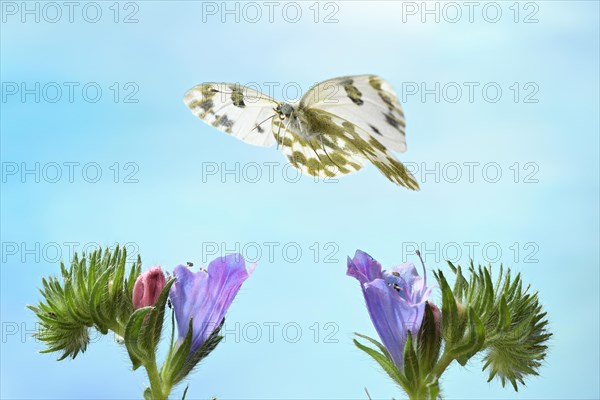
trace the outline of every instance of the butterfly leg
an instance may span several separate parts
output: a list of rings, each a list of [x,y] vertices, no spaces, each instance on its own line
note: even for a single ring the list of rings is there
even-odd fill
[[[281,146],[285,145],[284,144],[284,141],[286,134],[288,128],[291,122],[291,118],[290,120],[285,127],[284,131],[283,136],[281,139]]]
[[[281,119],[277,125],[278,128],[276,136],[277,142],[277,149],[279,149],[280,139],[281,123]]]
[[[323,161],[312,141],[308,136],[303,134],[302,128],[302,124],[298,120],[298,125],[301,136],[306,137],[306,140],[319,160],[324,166],[327,164],[323,162]],[[321,147],[322,147],[325,154],[332,164],[336,166],[339,170],[340,167],[332,160],[327,151],[324,144],[322,135],[319,135],[319,136],[321,143]],[[334,173],[338,171],[333,171]]]
[[[324,136],[320,135],[321,146],[323,149],[323,150],[327,157],[331,162],[334,165],[338,168],[338,170],[342,168],[330,157],[329,153],[328,153],[323,141],[323,137]]]

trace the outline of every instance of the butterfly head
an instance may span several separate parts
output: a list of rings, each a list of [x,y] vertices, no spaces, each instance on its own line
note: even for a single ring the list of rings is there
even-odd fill
[[[284,120],[285,119],[291,116],[294,110],[293,106],[287,103],[281,103],[273,110],[279,114],[280,119]]]

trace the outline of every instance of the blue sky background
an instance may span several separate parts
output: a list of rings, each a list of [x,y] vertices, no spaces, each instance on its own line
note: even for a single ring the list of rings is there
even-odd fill
[[[116,24],[113,2],[98,2],[102,15],[96,24],[84,20],[82,8],[94,19],[94,9],[79,2],[70,23],[65,6],[60,21],[51,24],[56,10],[40,8],[40,21],[11,7],[22,3],[3,2],[1,42],[2,134],[1,398],[11,399],[139,398],[147,382],[141,372],[132,373],[126,352],[109,337],[98,338],[81,358],[57,363],[54,356],[36,353],[44,347],[31,337],[36,321],[24,305],[38,302],[41,278],[59,272],[57,259],[69,259],[69,248],[81,250],[89,244],[130,243],[130,250],[141,253],[144,267],[160,265],[167,269],[190,260],[198,265],[238,246],[248,258],[259,258],[255,274],[246,282],[228,314],[226,340],[190,379],[188,398],[366,399],[365,386],[374,398],[403,397],[374,362],[352,345],[352,331],[375,336],[357,282],[345,275],[345,258],[360,247],[387,265],[417,260],[410,249],[419,244],[429,269],[444,268],[444,256],[468,262],[470,245],[476,262],[501,261],[517,270],[540,294],[554,333],[545,367],[518,393],[487,380],[477,359],[464,368],[453,365],[444,376],[443,388],[446,398],[599,398],[599,50],[598,3],[593,1],[517,3],[516,23],[514,2],[497,2],[502,14],[494,24],[496,7],[483,1],[474,11],[472,23],[462,2],[460,22],[452,23],[456,11],[440,3],[440,21],[395,2],[352,2],[320,3],[317,23],[312,2],[298,4],[303,15],[294,24],[295,10],[281,1],[270,24],[266,6],[258,1],[263,17],[253,24],[254,9],[240,7],[240,22],[231,14],[221,21],[221,3],[142,1],[120,4]],[[268,81],[280,84],[273,94],[281,100],[283,85],[308,89],[313,83],[340,75],[375,73],[388,80],[405,101],[408,151],[398,157],[415,168],[422,188],[417,194],[391,184],[372,166],[336,182],[315,182],[309,176],[298,179],[277,150],[248,146],[198,121],[182,103],[183,92],[202,81],[256,82],[266,91]],[[85,101],[80,88],[93,81],[103,90],[98,102]],[[432,88],[440,82],[440,100],[408,92],[414,85]],[[33,93],[21,98],[20,84],[32,89],[38,81],[47,90],[36,103]],[[485,98],[481,88],[488,83],[503,90],[496,103],[492,87]],[[71,102],[64,82],[78,82]],[[62,98],[51,104],[56,84],[63,87]],[[40,173],[21,176],[23,167],[33,169],[39,162]],[[472,103],[464,82],[476,82]],[[458,85],[464,91],[458,102],[450,90]],[[72,180],[64,163],[77,163]],[[439,175],[422,173],[423,168],[434,169],[439,162]],[[224,170],[237,168],[240,176],[220,174]],[[272,181],[265,163],[276,163]],[[135,103],[123,102],[136,88]],[[137,22],[122,23],[132,11]],[[268,323],[276,323],[271,344]],[[474,165],[473,179],[469,179],[467,165]],[[116,104],[114,96],[115,81],[120,89]],[[97,167],[103,175],[92,184]],[[332,12],[335,23],[322,22]],[[293,343],[297,326],[303,334]],[[202,13],[216,6],[217,15]],[[257,324],[263,335],[255,341]],[[216,165],[217,175],[205,174]],[[55,180],[57,163],[62,176]],[[497,169],[503,174],[494,184]]]

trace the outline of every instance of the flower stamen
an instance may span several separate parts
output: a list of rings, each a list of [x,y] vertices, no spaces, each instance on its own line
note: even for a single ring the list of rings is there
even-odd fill
[[[416,254],[419,258],[423,268],[423,275],[424,283],[423,287],[426,287],[427,281],[427,275],[425,265],[423,259],[419,250],[417,248],[416,253]]]

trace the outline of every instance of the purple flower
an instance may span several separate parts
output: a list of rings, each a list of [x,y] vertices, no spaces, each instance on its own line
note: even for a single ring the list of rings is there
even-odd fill
[[[136,309],[148,306],[154,306],[158,298],[166,283],[165,278],[160,266],[156,266],[142,273],[136,280],[133,290],[132,302],[135,309]]]
[[[233,254],[224,257],[220,257],[212,261],[208,267],[208,271],[204,270],[194,273],[188,267],[181,265],[176,266],[174,270],[175,282],[171,288],[169,293],[175,313],[178,328],[179,342],[184,340],[188,332],[190,319],[193,318],[192,329],[192,341],[190,354],[195,353],[222,321],[228,309],[243,283],[253,271],[254,264],[247,271],[243,257],[239,254]]]
[[[353,259],[348,258],[347,267],[347,275],[354,277],[360,282],[361,287],[371,319],[379,336],[394,362],[400,370],[403,366],[403,353],[408,330],[415,337],[420,327],[424,314],[425,303],[432,289],[426,285],[426,275],[424,271],[424,278],[420,278],[413,263],[407,263],[382,271],[381,264],[363,251],[357,250]]]

